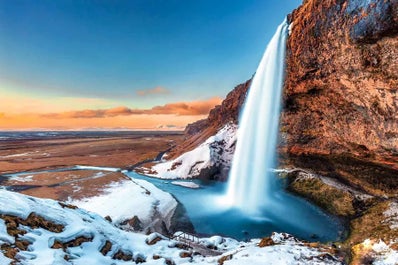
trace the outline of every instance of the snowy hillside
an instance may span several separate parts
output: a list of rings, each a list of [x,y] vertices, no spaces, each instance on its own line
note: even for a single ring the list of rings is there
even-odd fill
[[[134,219],[139,220],[142,231],[153,230],[159,231],[159,227],[164,223],[167,229],[171,226],[171,220],[177,206],[177,201],[168,193],[157,188],[152,184],[146,181],[135,179],[112,183],[104,189],[102,194],[94,197],[88,197],[81,200],[71,200],[67,202],[84,209],[98,213],[103,217],[110,216],[114,224],[120,225],[129,223],[127,222]]]
[[[19,264],[35,264],[39,265],[54,264],[72,264],[79,265],[104,264],[132,264],[132,262],[150,264],[241,264],[342,264],[330,253],[332,249],[328,247],[324,247],[301,242],[285,234],[274,234],[272,237],[245,243],[217,236],[198,239],[198,242],[190,247],[180,241],[170,240],[158,234],[145,235],[121,230],[97,214],[52,200],[35,198],[0,189],[0,264],[8,264],[12,260],[17,260]],[[199,253],[216,253],[216,256],[205,256]]]
[[[172,179],[181,178],[183,179],[188,178],[199,177],[202,171],[208,171],[206,172],[228,170],[232,159],[235,147],[237,126],[231,123],[230,123],[221,128],[216,135],[210,137],[203,143],[193,150],[185,153],[173,160],[160,163],[152,167],[151,172],[156,172],[152,175],[159,178]]]

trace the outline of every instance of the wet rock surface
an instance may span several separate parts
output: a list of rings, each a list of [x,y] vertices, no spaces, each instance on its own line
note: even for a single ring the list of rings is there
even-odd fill
[[[284,94],[284,108],[281,119],[282,145],[280,149],[284,161],[300,167],[321,171],[369,191],[374,187],[380,190],[390,192],[397,188],[398,156],[398,74],[397,1],[371,0],[367,1],[319,0],[308,0],[288,17],[293,26],[288,42],[287,63],[287,73]]]

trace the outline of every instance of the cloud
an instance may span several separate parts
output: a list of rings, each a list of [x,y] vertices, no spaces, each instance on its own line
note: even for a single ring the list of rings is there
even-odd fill
[[[159,86],[151,89],[147,89],[141,90],[136,91],[136,94],[139,96],[158,95],[161,94],[170,94],[170,91],[163,87]]]
[[[183,127],[172,124],[162,124],[160,125],[159,125],[155,128],[160,129],[182,129]]]
[[[0,118],[4,118],[5,117],[5,113],[1,112],[0,113]]]
[[[57,119],[84,118],[100,118],[122,116],[149,114],[157,115],[168,114],[182,116],[191,116],[204,115],[208,114],[211,109],[216,105],[221,103],[222,99],[218,97],[214,97],[207,100],[199,101],[183,102],[179,102],[166,104],[162,106],[156,106],[150,109],[131,109],[124,106],[108,109],[89,110],[73,111],[57,113],[44,114],[40,117]]]
[[[73,111],[57,113],[53,113],[45,114],[41,115],[41,117],[50,118],[65,119],[76,118],[99,118],[108,117],[123,116],[130,115],[134,114],[132,110],[126,107],[122,106],[118,107],[109,109],[89,110]]]
[[[216,97],[205,101],[180,102],[167,104],[162,106],[155,106],[150,110],[150,114],[165,114],[188,115],[203,115],[208,114],[213,107],[221,102],[221,98]]]

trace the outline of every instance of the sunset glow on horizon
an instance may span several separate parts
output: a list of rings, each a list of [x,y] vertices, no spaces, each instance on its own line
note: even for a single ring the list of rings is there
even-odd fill
[[[247,80],[253,75],[264,47],[271,37],[276,27],[290,11],[300,4],[300,0],[243,1],[239,0],[222,0],[184,1],[180,0],[162,1],[154,0],[120,1],[17,0],[0,2],[0,130],[24,130],[131,129],[183,129],[187,124],[206,117],[211,109],[220,103],[235,86]]]
[[[0,128],[4,130],[71,130],[104,129],[116,130],[125,129],[164,130],[183,130],[187,124],[206,117],[210,110],[215,106],[221,103],[222,99],[217,97],[203,101],[181,102],[166,104],[162,106],[157,106],[147,109],[133,109],[123,106],[105,109],[95,109],[71,110],[60,112],[42,112],[36,102],[25,103],[24,106],[31,106],[34,108],[26,109],[23,113],[16,105],[14,112],[0,112]],[[63,107],[59,108],[53,107],[44,105],[42,110],[67,110]],[[0,99],[0,106],[7,105],[4,99]]]

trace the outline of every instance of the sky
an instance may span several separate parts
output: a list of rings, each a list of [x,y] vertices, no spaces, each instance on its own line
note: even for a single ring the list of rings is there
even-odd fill
[[[95,128],[122,129],[182,129],[189,123],[206,117],[209,110],[221,102],[234,87],[250,78],[255,71],[267,44],[278,26],[288,14],[300,4],[299,0],[86,0],[0,0],[0,130],[13,130],[43,129],[54,130]]]

